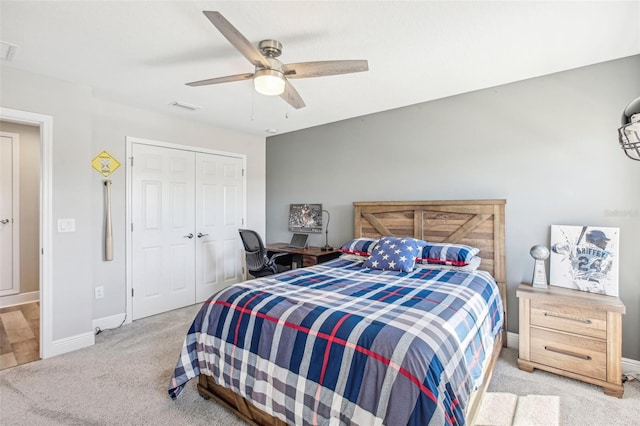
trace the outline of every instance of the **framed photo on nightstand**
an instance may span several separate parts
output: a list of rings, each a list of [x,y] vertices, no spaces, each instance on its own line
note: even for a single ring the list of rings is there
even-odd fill
[[[550,285],[613,296],[618,296],[618,264],[619,228],[607,227],[577,226],[551,225],[550,275]]]

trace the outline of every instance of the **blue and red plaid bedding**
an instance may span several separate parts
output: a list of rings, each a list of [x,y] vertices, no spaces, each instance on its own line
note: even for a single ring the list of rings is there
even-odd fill
[[[327,263],[233,285],[212,296],[201,308],[188,332],[169,387],[170,397],[177,398],[189,380],[201,374],[213,376],[216,382],[248,399],[258,408],[291,424],[302,425],[334,424],[359,425],[437,425],[464,424],[464,414],[471,392],[481,383],[483,366],[491,357],[494,340],[503,327],[503,308],[496,283],[486,271],[459,272],[418,268],[409,273],[366,269],[351,260],[337,259]]]

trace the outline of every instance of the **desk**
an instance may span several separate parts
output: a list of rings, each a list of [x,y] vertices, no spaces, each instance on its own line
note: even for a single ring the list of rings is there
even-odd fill
[[[270,255],[273,253],[288,253],[292,254],[292,268],[297,267],[307,267],[326,262],[339,257],[342,253],[336,249],[324,251],[319,247],[310,246],[306,248],[294,248],[288,247],[289,243],[275,243],[266,245],[266,248]]]

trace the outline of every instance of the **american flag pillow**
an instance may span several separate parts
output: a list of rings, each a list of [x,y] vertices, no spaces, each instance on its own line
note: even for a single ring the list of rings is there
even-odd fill
[[[363,263],[362,267],[373,269],[409,272],[413,270],[417,256],[421,254],[423,247],[427,244],[424,240],[419,240],[412,238],[382,237],[376,245],[370,257]]]
[[[378,240],[373,238],[356,238],[344,244],[340,249],[341,252],[348,254],[353,254],[366,257],[370,256]]]
[[[474,256],[467,265],[458,266],[449,264],[435,263],[431,263],[417,259],[416,258],[416,263],[415,268],[443,270],[465,272],[471,272],[476,270],[480,267],[482,259],[478,256]]]
[[[423,247],[421,256],[418,256],[417,262],[423,264],[427,263],[434,264],[438,264],[458,266],[463,266],[468,265],[472,258],[479,254],[480,250],[478,248],[460,244],[440,243],[433,243],[429,242]]]

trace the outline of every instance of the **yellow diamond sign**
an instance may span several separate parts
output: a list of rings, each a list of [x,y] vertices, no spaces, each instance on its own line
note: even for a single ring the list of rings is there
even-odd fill
[[[117,169],[121,164],[106,151],[103,151],[93,159],[91,163],[92,167],[104,176],[107,177]]]

